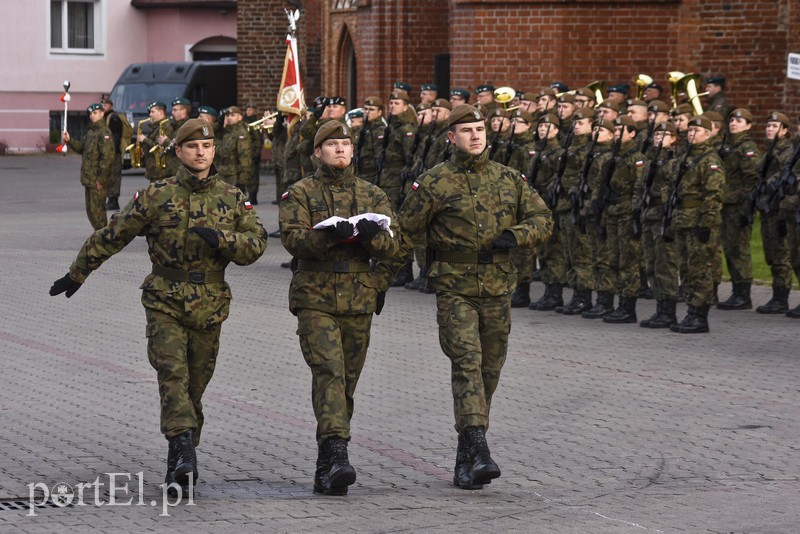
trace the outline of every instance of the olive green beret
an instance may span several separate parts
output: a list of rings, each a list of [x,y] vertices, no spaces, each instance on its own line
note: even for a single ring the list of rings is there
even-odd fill
[[[614,111],[619,112],[620,109],[618,103],[613,101],[608,100],[604,100],[601,104],[598,105],[598,108],[603,108],[610,109]]]
[[[573,115],[574,120],[587,119],[594,119],[596,115],[594,109],[587,107],[577,109]]]
[[[561,94],[558,98],[558,102],[561,103],[574,103],[575,95],[572,93],[566,93],[566,92]]]
[[[214,139],[214,134],[213,127],[205,120],[197,118],[193,118],[186,121],[178,130],[175,137],[175,144],[180,145],[186,141],[197,140]]]
[[[648,106],[648,111],[651,112],[657,113],[659,112],[668,113],[670,109],[668,105],[664,102],[660,100],[652,100]]]
[[[455,89],[450,92],[451,99],[454,95],[455,96],[459,97],[466,101],[468,101],[470,97],[470,92],[464,89]]]
[[[322,125],[318,130],[314,138],[314,148],[316,148],[328,139],[352,139],[352,133],[349,127],[343,123],[335,120],[331,120]]]
[[[385,107],[384,106],[383,101],[378,97],[374,96],[368,96],[364,101],[364,105],[367,106],[371,106],[381,108]]]
[[[87,108],[87,113],[90,113],[96,110],[103,110],[103,105],[100,103],[91,103]]]
[[[449,101],[449,100],[442,98],[437,98],[433,103],[432,107],[444,108],[449,110],[453,110],[452,105]]]
[[[638,106],[643,107],[648,107],[648,105],[645,101],[637,99],[633,99],[628,103],[628,107]]]
[[[662,131],[668,132],[674,135],[676,134],[677,130],[676,126],[670,121],[662,121],[657,123],[654,127],[653,132],[657,132]]]
[[[689,121],[689,126],[698,126],[706,129],[711,131],[713,127],[712,123],[707,117],[703,115],[698,116],[694,117]]]
[[[421,84],[420,89],[422,91],[437,91],[438,93],[438,86],[435,84],[432,83],[428,84]]]
[[[743,108],[739,108],[731,112],[728,117],[728,120],[731,120],[733,118],[743,118],[748,122],[752,122],[753,120],[752,114],[748,110]]]
[[[411,101],[407,92],[400,89],[394,89],[390,95],[389,100],[402,100],[408,103]]]
[[[479,85],[475,90],[475,94],[478,94],[482,92],[492,92],[496,89],[493,85],[489,84],[484,84],[486,85]]]
[[[592,125],[600,128],[603,128],[613,133],[615,129],[613,121],[603,119],[605,120],[596,120]]]
[[[772,111],[767,118],[767,122],[778,122],[782,124],[788,128],[791,128],[792,125],[790,119],[785,114],[776,111]]]
[[[560,124],[560,119],[555,115],[551,113],[544,113],[539,117],[537,121],[537,125],[543,124],[547,124],[554,125],[559,128]]]
[[[513,116],[515,118],[520,118],[528,124],[533,124],[533,117],[530,112],[519,109],[514,111]]]
[[[448,118],[447,124],[448,128],[458,124],[472,123],[477,122],[482,122],[486,119],[481,112],[475,107],[467,104],[463,104],[455,107]]]
[[[704,116],[713,122],[720,123],[724,122],[724,118],[720,113],[712,111],[708,111],[708,112],[703,113]]]
[[[694,115],[694,110],[690,104],[683,103],[685,104],[680,104],[677,108],[672,111],[673,116],[681,115],[686,114],[691,116]]]
[[[201,114],[207,114],[216,117],[220,116],[216,109],[210,106],[204,105],[198,107],[198,113]]]
[[[631,117],[626,115],[617,117],[614,121],[615,126],[628,126],[635,129],[637,126],[637,122]]]
[[[405,82],[394,82],[393,85],[393,89],[399,89],[406,92],[410,92],[412,88],[413,87],[409,84]]]
[[[166,110],[166,104],[160,101],[154,101],[148,105],[148,111],[155,107],[159,107],[163,109],[164,110]]]
[[[191,102],[188,98],[182,97],[178,97],[171,102],[171,106],[181,105],[189,107],[191,107]]]

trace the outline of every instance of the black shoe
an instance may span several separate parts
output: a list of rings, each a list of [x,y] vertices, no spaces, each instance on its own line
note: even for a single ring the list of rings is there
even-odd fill
[[[639,292],[638,297],[640,299],[651,300],[655,298],[654,294],[652,290],[649,286],[645,286],[647,287],[642,287]]]
[[[784,314],[789,311],[788,302],[789,288],[781,287],[773,287],[773,295],[771,299],[767,304],[756,307],[756,313],[767,314]]]
[[[676,310],[676,301],[664,300],[659,300],[657,303],[657,311],[648,319],[644,320],[639,323],[640,327],[658,329],[668,328],[677,323]]]
[[[280,238],[281,236],[281,230],[279,229],[277,230],[272,232],[268,234],[269,237],[274,238]]]
[[[346,495],[348,491],[348,486],[353,484],[356,480],[356,473],[354,468],[350,465],[347,452],[347,441],[341,438],[335,437],[326,439],[322,445],[320,455],[318,459],[314,485],[314,492],[329,495]]]
[[[542,280],[541,270],[539,269],[535,269],[532,274],[532,281],[537,282],[541,282]]]
[[[491,457],[488,445],[485,438],[484,430],[479,427],[467,427],[463,433],[470,457],[471,463],[469,474],[474,483],[479,484],[489,483],[493,479],[500,477],[501,472],[498,466]]]
[[[563,287],[562,283],[552,283],[547,286],[544,296],[535,303],[535,308],[530,304],[529,309],[534,309],[541,311],[553,311],[559,306],[563,306],[564,302],[562,297]]]
[[[514,291],[511,296],[511,308],[522,308],[527,307],[531,303],[529,293],[530,291],[530,283],[519,283]]]
[[[470,470],[471,464],[471,460],[464,436],[459,433],[454,474],[453,485],[461,489],[474,490],[483,489],[483,484],[476,484],[472,478]]]
[[[172,480],[176,483],[182,486],[189,486],[196,483],[198,479],[198,475],[196,453],[193,441],[193,431],[189,430],[181,434],[170,439],[170,444],[174,449],[173,454],[174,468],[172,472]]]
[[[118,201],[118,197],[109,197],[106,202],[105,209],[107,210],[118,211],[120,210],[120,206]]]
[[[426,287],[427,283],[427,269],[421,269],[418,277],[411,281],[405,284],[404,288],[411,290],[416,290],[420,291]]]
[[[420,292],[424,294],[435,294],[436,290],[430,287],[427,282],[427,277],[426,279],[426,283],[424,287],[420,288]]]
[[[614,324],[633,323],[637,322],[637,318],[635,309],[636,305],[636,297],[624,297],[620,296],[618,308],[611,313],[603,317],[603,322]]]
[[[679,288],[678,297],[677,302],[682,303],[684,303],[686,299],[685,298],[685,293],[684,289],[682,285],[680,285]]]
[[[707,333],[710,331],[707,320],[707,317],[709,306],[704,306],[696,307],[690,306],[687,316],[681,323],[670,326],[671,331],[685,334],[702,333]]]
[[[581,317],[588,319],[596,319],[601,318],[613,312],[614,310],[613,306],[614,294],[606,291],[599,291],[595,305],[591,308],[581,313]]]
[[[737,282],[733,284],[733,291],[731,296],[726,301],[718,303],[716,307],[722,310],[737,310],[750,309],[752,308],[752,304],[750,296],[751,283],[747,282]]]
[[[404,287],[406,283],[413,281],[413,275],[412,264],[408,261],[398,272],[394,280],[391,285],[391,287]]]
[[[592,290],[575,290],[575,295],[572,301],[561,308],[561,313],[564,315],[579,315],[593,307],[591,300],[592,298]]]
[[[287,269],[291,268],[291,262],[282,262],[280,265],[281,268],[287,268]]]
[[[790,318],[794,318],[796,319],[800,318],[800,304],[796,307],[786,312],[785,315]]]

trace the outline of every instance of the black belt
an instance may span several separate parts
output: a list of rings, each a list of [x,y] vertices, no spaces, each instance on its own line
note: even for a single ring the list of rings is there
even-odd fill
[[[468,252],[446,251],[436,250],[434,253],[435,261],[454,263],[485,264],[501,263],[510,261],[510,255],[507,250],[497,251]]]
[[[152,274],[159,276],[168,280],[178,282],[186,282],[198,284],[217,283],[224,282],[224,271],[203,272],[199,271],[185,271],[177,269],[173,269],[153,264]]]
[[[297,270],[323,272],[346,273],[350,273],[371,272],[370,262],[356,261],[320,261],[299,259],[297,263]]]

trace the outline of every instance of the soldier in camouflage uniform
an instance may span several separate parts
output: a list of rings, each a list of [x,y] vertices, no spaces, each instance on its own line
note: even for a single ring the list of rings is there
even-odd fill
[[[500,470],[491,457],[484,433],[488,427],[492,395],[496,389],[505,358],[510,327],[510,294],[516,284],[516,273],[507,250],[517,247],[531,247],[547,238],[552,230],[552,219],[543,201],[528,185],[521,173],[487,159],[485,117],[474,106],[462,105],[455,108],[448,119],[449,138],[456,148],[450,160],[433,168],[418,179],[398,214],[401,231],[401,251],[390,261],[377,267],[383,278],[381,288],[387,289],[394,273],[409,258],[414,244],[425,240],[435,255],[428,273],[428,283],[436,292],[440,345],[451,362],[451,383],[454,402],[455,426],[459,436],[453,485],[466,489],[478,489],[500,475]]]
[[[262,149],[264,145],[262,130],[259,126],[253,127],[249,127],[250,124],[259,120],[257,113],[257,107],[253,104],[246,104],[244,120],[248,125],[247,130],[251,138],[251,174],[247,184],[248,198],[252,205],[258,205],[257,195],[260,187],[260,168],[262,153]]]
[[[732,107],[724,93],[725,83],[725,78],[721,76],[714,76],[706,79],[705,91],[709,94],[707,96],[708,100],[705,111],[712,111],[718,113],[723,117],[728,117],[731,111]]]
[[[453,108],[459,105],[465,104],[469,103],[470,96],[470,92],[464,89],[453,89],[450,93],[450,102]]]
[[[147,320],[148,360],[157,372],[161,404],[161,431],[169,441],[166,482],[186,486],[197,479],[196,447],[199,443],[204,420],[201,399],[215,368],[222,322],[228,317],[231,291],[224,279],[224,270],[230,261],[243,266],[255,262],[263,253],[267,244],[266,233],[253,209],[240,190],[210,175],[214,151],[213,129],[202,119],[191,119],[179,130],[176,137],[176,156],[185,163],[176,176],[154,183],[135,193],[133,198],[108,224],[89,237],[65,276],[52,284],[50,295],[66,294],[69,298],[101,264],[140,235],[146,236],[154,271],[144,279],[142,300]]]
[[[800,280],[800,180],[796,179],[793,186],[787,186],[784,190],[785,197],[780,201],[779,208],[783,217],[787,224],[787,234],[791,265],[796,277]],[[800,319],[800,304],[794,308],[786,312],[786,316],[791,318]],[[793,167],[791,172],[795,177],[800,176],[800,160]],[[794,148],[800,150],[800,144]]]
[[[277,117],[266,119],[265,125],[269,126],[271,124],[272,128],[267,130],[266,134],[271,143],[270,158],[274,168],[276,183],[276,197],[272,204],[278,204],[285,189],[284,182],[284,177],[286,162],[285,148],[287,143],[287,117],[278,111]],[[263,114],[267,117],[267,111]]]
[[[377,182],[377,164],[379,156],[383,149],[384,132],[386,128],[384,120],[384,103],[379,97],[371,96],[365,99],[363,103],[365,122],[357,137],[354,161],[356,175],[360,178],[374,184]]]
[[[726,181],[723,196],[723,203],[721,232],[722,246],[733,287],[732,295],[726,300],[717,304],[718,309],[729,310],[752,309],[750,293],[753,276],[750,243],[752,231],[752,224],[749,218],[749,208],[748,197],[755,187],[758,179],[759,149],[751,137],[752,116],[747,109],[736,109],[728,117],[729,136],[726,144],[719,150],[725,166]]]
[[[154,102],[148,105],[151,131],[146,135],[142,133],[136,137],[142,148],[145,170],[145,176],[151,183],[168,177],[165,152],[171,140],[173,133],[170,121],[166,116],[166,105],[161,102]]]
[[[560,134],[559,138],[563,147],[570,133],[573,131],[574,114],[576,110],[574,102],[574,95],[570,93],[562,93],[557,98],[557,102],[556,106],[557,114],[560,120]]]
[[[107,198],[106,205],[106,209],[116,211],[120,209],[118,199],[120,195],[121,187],[122,157],[125,149],[131,142],[130,136],[126,139],[122,139],[123,135],[123,124],[121,116],[113,108],[113,101],[109,98],[104,98],[101,103],[103,105],[104,119],[115,141],[115,157],[111,172],[112,182],[106,192]],[[130,127],[126,117],[125,121],[128,127]]]
[[[252,140],[240,108],[236,106],[232,106],[226,109],[224,117],[224,131],[218,151],[219,162],[217,167],[221,178],[226,182],[236,186],[246,193],[252,172]]]
[[[447,120],[453,107],[449,101],[443,98],[435,99],[433,106],[434,120],[436,125],[432,134],[432,138],[429,150],[424,162],[426,170],[432,168],[436,165],[449,159],[448,149],[450,145],[448,138]]]
[[[654,149],[644,170],[641,179],[635,186],[633,204],[635,206],[634,215],[640,222],[641,242],[648,278],[651,282],[657,305],[656,312],[647,319],[640,321],[640,326],[646,328],[667,328],[677,322],[676,309],[678,298],[679,260],[674,240],[665,240],[661,234],[664,206],[664,191],[669,188],[674,171],[675,163],[673,147],[677,139],[675,125],[663,120],[655,125],[652,132]]]
[[[476,100],[475,106],[485,117],[489,117],[497,106],[497,104],[494,99],[494,93],[495,87],[490,84],[478,85],[475,90]]]
[[[300,152],[302,139],[299,133],[311,114],[307,112],[306,116],[300,117],[301,116],[294,117],[289,122],[287,129],[287,141],[284,150],[285,166],[282,195],[289,186],[303,178],[306,173],[302,166]]]
[[[192,109],[191,101],[187,98],[183,97],[175,98],[171,103],[171,115],[170,124],[173,132],[177,133],[181,126],[189,120]],[[183,165],[176,156],[174,148],[173,136],[170,136],[169,142],[163,142],[166,149],[167,172],[166,176],[174,176]]]
[[[344,98],[340,96],[327,97],[321,96],[314,100],[314,109],[313,113],[303,125],[300,131],[300,136],[301,140],[299,149],[301,164],[304,172],[303,176],[313,173],[316,168],[316,163],[313,159],[314,148],[313,143],[318,128],[330,121],[337,121],[343,124],[345,123],[346,107],[346,102]]]
[[[351,164],[354,149],[349,128],[341,123],[330,121],[318,129],[314,142],[315,157],[321,162],[316,172],[291,186],[284,195],[280,207],[281,241],[293,257],[294,273],[289,292],[290,311],[298,317],[298,334],[303,355],[312,372],[312,402],[317,422],[318,459],[314,482],[314,492],[337,495],[346,494],[348,486],[355,482],[356,474],[348,459],[347,443],[350,439],[350,421],[353,414],[355,389],[366,358],[373,312],[380,313],[384,294],[379,295],[377,275],[370,270],[370,258],[388,259],[398,251],[397,224],[387,195],[376,186],[358,178]],[[346,219],[365,213],[377,213],[391,218],[392,227],[384,229],[368,218],[359,219],[354,225]],[[342,217],[337,223],[314,229],[316,225],[334,216]]]
[[[761,224],[761,235],[766,263],[770,266],[772,277],[772,297],[768,303],[757,307],[756,312],[764,314],[784,314],[789,310],[788,299],[792,285],[793,277],[791,254],[789,247],[788,226],[787,220],[794,218],[792,214],[780,208],[786,198],[786,191],[791,186],[781,179],[783,170],[792,160],[795,149],[788,135],[792,123],[784,113],[772,112],[767,118],[766,137],[771,149],[759,164],[759,169],[763,169],[766,180],[766,187],[756,204],[760,210]],[[766,169],[762,168],[766,159]]]
[[[112,133],[105,124],[102,103],[92,103],[87,109],[91,123],[90,127],[82,141],[71,139],[69,132],[65,131],[63,135],[64,142],[77,153],[82,155],[80,180],[85,192],[85,208],[90,223],[95,230],[104,227],[107,221],[105,207],[106,190],[111,185],[112,177],[111,173],[116,155]]]
[[[627,101],[630,88],[628,84],[617,84],[615,85],[609,85],[607,92],[607,100],[608,100],[617,104],[619,108],[619,114],[623,116],[627,114]]]
[[[665,238],[674,238],[678,255],[687,258],[687,271],[682,281],[686,294],[686,301],[689,307],[686,317],[680,323],[669,326],[671,331],[682,333],[704,333],[709,331],[707,318],[709,308],[713,300],[713,276],[712,267],[721,219],[722,203],[722,193],[725,181],[725,169],[721,159],[709,141],[712,125],[706,117],[698,116],[690,121],[688,130],[689,152],[665,193],[664,200],[670,203],[675,199],[675,208],[671,223],[665,219]]]
[[[503,107],[496,107],[488,117],[488,121],[490,129],[489,138],[489,157],[494,161],[501,163],[505,161],[505,155],[508,150],[508,146],[512,132],[510,116]]]

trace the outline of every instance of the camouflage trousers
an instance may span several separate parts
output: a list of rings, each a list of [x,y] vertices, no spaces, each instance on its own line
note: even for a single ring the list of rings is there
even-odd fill
[[[332,436],[350,440],[350,423],[354,410],[354,395],[357,383],[364,366],[369,343],[372,314],[337,315],[310,309],[300,309],[297,314],[298,320],[297,332],[303,356],[312,373],[312,404],[317,423],[316,438],[319,445]]]
[[[561,235],[560,228],[556,227],[548,240],[536,247],[536,253],[541,264],[541,275],[542,281],[545,285],[563,283],[567,281],[567,271],[563,248],[561,242]]]
[[[282,196],[285,191],[286,187],[284,184],[284,169],[275,165],[276,192],[275,200],[280,201]]]
[[[535,265],[536,255],[534,250],[530,248],[515,248],[510,250],[510,260],[516,268],[518,272],[518,284],[525,283],[532,283],[533,273]]]
[[[602,245],[598,250],[598,270],[597,291],[603,291],[614,292],[625,298],[634,298],[638,296],[640,285],[640,275],[639,271],[641,256],[641,239],[633,239],[633,221],[632,214],[625,214],[617,215],[605,215],[606,239],[602,241]]]
[[[652,285],[653,292],[657,300],[677,301],[679,288],[679,258],[675,241],[667,241],[660,235],[662,222],[658,220],[643,220],[641,242],[647,276]]]
[[[722,211],[721,236],[722,246],[732,283],[743,282],[752,282],[752,261],[750,247],[750,242],[752,231],[752,225],[742,226],[742,217],[747,215],[747,207],[742,204],[724,204]]]
[[[258,155],[253,158],[252,165],[252,169],[249,180],[247,184],[247,192],[255,194],[258,193],[260,185],[260,173],[261,155],[259,150]]]
[[[581,290],[593,290],[595,283],[594,277],[593,262],[594,255],[589,234],[581,231],[577,224],[573,222],[572,214],[567,212],[557,214],[560,234],[560,238],[565,264],[567,282],[571,288]]]
[[[106,189],[98,190],[94,187],[85,187],[85,205],[86,213],[90,223],[95,231],[106,226],[107,222],[107,217],[105,207]]]
[[[787,222],[787,229],[788,245],[790,252],[790,262],[796,278],[800,281],[800,226],[794,221],[794,212],[786,212],[785,219]]]
[[[460,433],[466,428],[472,426],[488,428],[491,400],[499,382],[500,374],[506,358],[511,319],[510,296],[504,296],[483,298],[462,296],[454,293],[437,291],[437,318],[440,346],[451,362],[451,381],[456,432]]]
[[[219,346],[221,324],[214,325],[209,328],[190,328],[169,315],[152,309],[146,309],[148,350],[148,358],[151,365],[157,372],[160,398],[161,431],[168,439],[194,428],[194,443],[198,446],[204,420],[201,398],[214,373]]]
[[[106,194],[107,198],[118,198],[121,193],[121,182],[122,162],[122,158],[121,154],[117,154],[114,159],[111,169],[111,184],[107,187]]]
[[[677,254],[687,259],[687,270],[682,281],[687,304],[696,307],[711,305],[713,300],[713,263],[715,259],[715,252],[719,242],[719,230],[711,227],[711,235],[708,243],[701,243],[695,234],[695,228],[676,230],[675,235],[675,244]]]
[[[426,268],[426,244],[420,245],[415,245],[413,250],[416,263],[419,268],[422,269]]]
[[[777,210],[766,214],[761,212],[761,232],[765,261],[770,266],[772,277],[772,286],[778,288],[791,288],[793,276],[792,261],[789,245],[789,225],[786,219],[788,214],[783,214]]]

